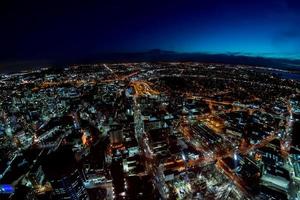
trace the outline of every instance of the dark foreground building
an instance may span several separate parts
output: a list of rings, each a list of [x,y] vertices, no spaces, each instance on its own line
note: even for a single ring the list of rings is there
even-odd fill
[[[82,177],[77,167],[77,164],[73,153],[71,149],[67,148],[62,148],[54,152],[53,152],[44,160],[43,164],[43,168],[45,172],[46,177],[50,182],[52,186],[53,190],[53,195],[54,199],[62,199],[83,200],[88,200],[89,198],[86,189],[84,188],[83,181]]]

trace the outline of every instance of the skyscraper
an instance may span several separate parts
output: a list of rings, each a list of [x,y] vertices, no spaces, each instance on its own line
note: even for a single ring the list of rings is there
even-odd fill
[[[88,200],[89,198],[86,190],[83,184],[83,179],[78,169],[76,161],[73,153],[70,148],[61,148],[56,151],[49,154],[43,163],[43,168],[45,172],[46,177],[50,182],[53,189],[53,195],[55,199],[62,199],[83,200]]]

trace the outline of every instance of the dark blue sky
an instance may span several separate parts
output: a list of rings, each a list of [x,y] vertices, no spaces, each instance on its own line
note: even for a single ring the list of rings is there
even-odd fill
[[[98,1],[94,0],[70,1],[38,1],[29,0],[23,1],[1,0],[0,7],[1,22],[0,39],[0,61],[41,60],[72,59],[93,56],[103,52],[138,51],[144,51],[155,48],[185,52],[226,53],[269,57],[300,58],[300,3],[296,0],[200,0],[174,0],[170,1],[140,0],[116,0]]]

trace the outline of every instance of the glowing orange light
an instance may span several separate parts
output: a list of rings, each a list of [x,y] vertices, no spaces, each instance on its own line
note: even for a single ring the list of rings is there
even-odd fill
[[[82,140],[83,145],[86,145],[87,143],[87,138],[86,134],[83,134],[81,138]]]

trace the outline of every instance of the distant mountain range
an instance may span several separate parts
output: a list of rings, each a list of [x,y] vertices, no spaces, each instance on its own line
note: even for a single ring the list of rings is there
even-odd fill
[[[116,62],[120,61],[125,62],[133,62],[131,61],[141,62],[145,61],[146,62],[169,61],[194,61],[214,63],[242,64],[249,65],[255,65],[279,68],[287,68],[289,69],[300,70],[300,60],[295,60],[279,58],[274,58],[254,56],[250,56],[238,54],[219,54],[197,53],[187,53],[171,51],[166,51],[158,49],[154,49],[149,51],[144,52],[112,53],[104,53],[96,56],[96,57],[85,60],[87,62],[94,60],[111,62]]]
[[[249,56],[237,54],[219,54],[197,53],[187,53],[171,51],[167,51],[158,49],[153,49],[153,50],[142,52],[119,52],[101,53],[91,56],[83,58],[77,59],[71,59],[51,61],[46,60],[40,61],[12,62],[6,62],[0,63],[0,72],[9,72],[23,70],[30,68],[36,68],[45,66],[51,66],[64,67],[69,64],[83,64],[105,62],[149,62],[172,61],[193,61],[213,63],[240,64],[249,65],[270,67],[275,68],[282,68],[294,71],[300,71],[300,59],[294,59],[274,58],[253,56]]]
[[[142,62],[179,61],[193,61],[198,62],[217,63],[236,64],[240,64],[257,66],[261,66],[275,68],[280,68],[293,71],[300,73],[300,59],[293,59],[275,58],[254,56],[250,56],[238,54],[219,54],[197,53],[186,53],[182,52],[168,51],[157,49],[152,50],[143,52],[138,52],[102,53],[95,56],[80,60],[80,63],[106,62]]]

